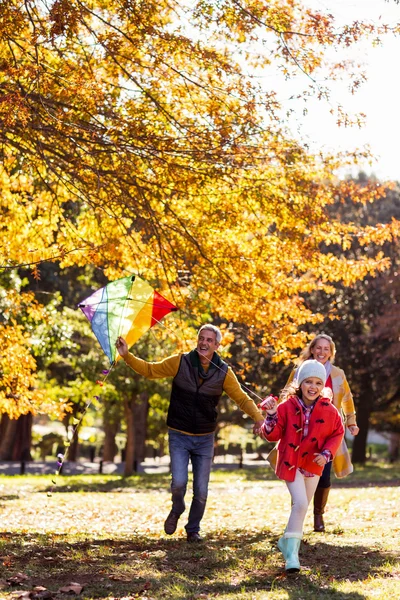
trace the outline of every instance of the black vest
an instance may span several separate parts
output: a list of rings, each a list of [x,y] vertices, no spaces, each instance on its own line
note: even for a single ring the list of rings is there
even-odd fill
[[[223,384],[229,367],[215,352],[205,379],[201,380],[199,376],[198,360],[194,354],[196,350],[182,355],[178,371],[173,380],[171,396],[167,419],[167,426],[191,434],[205,434],[214,432],[216,428],[217,414],[216,408],[223,392]]]

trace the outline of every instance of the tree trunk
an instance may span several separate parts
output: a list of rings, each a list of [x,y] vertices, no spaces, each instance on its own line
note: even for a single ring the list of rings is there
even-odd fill
[[[400,433],[398,432],[392,432],[391,434],[390,432],[389,443],[389,458],[391,464],[399,459],[400,449]]]
[[[145,455],[145,445],[147,437],[147,420],[149,409],[149,394],[146,392],[142,392],[139,397],[139,402],[134,404],[134,416],[135,438],[135,460],[136,464],[143,462]]]
[[[31,454],[30,452],[32,436],[32,413],[26,415],[22,415],[17,419],[11,419],[5,414],[2,415],[0,429],[0,460],[11,461],[31,460]]]
[[[79,404],[74,404],[72,414],[68,414],[64,417],[63,422],[66,429],[67,438],[69,442],[69,446],[65,447],[64,457],[66,461],[76,462],[78,457],[79,443],[79,430],[81,426],[81,421],[79,417],[81,412],[82,408]],[[77,424],[74,423],[78,420]],[[72,433],[72,439],[70,437]]]
[[[362,391],[363,402],[358,411],[357,412],[357,424],[360,429],[358,435],[353,438],[352,458],[352,462],[356,464],[363,464],[366,462],[367,454],[367,441],[372,402],[373,392],[372,388],[368,383]]]
[[[115,439],[118,432],[120,426],[120,422],[104,422],[103,425],[104,435],[105,433],[103,452],[102,459],[107,462],[114,462],[115,456],[118,452],[118,448]]]
[[[129,400],[125,399],[124,404],[125,418],[126,422],[127,434],[127,439],[125,451],[125,461],[124,476],[128,476],[132,475],[134,471],[135,451],[135,437],[134,414],[134,408],[135,402],[133,397]]]
[[[2,419],[2,439],[0,445],[0,460],[4,460],[6,461],[13,460],[12,456],[13,452],[13,447],[17,429],[17,419],[10,419],[7,414],[3,414]]]
[[[78,453],[79,440],[78,435],[78,429],[74,429],[74,434],[66,453],[65,459],[68,461],[75,462],[77,461]]]
[[[4,438],[6,430],[8,425],[9,419],[8,415],[4,413],[1,417],[0,420],[0,449]]]

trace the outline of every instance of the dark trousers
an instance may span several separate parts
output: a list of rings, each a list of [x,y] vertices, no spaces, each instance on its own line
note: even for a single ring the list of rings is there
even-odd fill
[[[317,487],[320,488],[329,488],[331,485],[331,477],[332,461],[331,461],[326,464],[324,468]]]

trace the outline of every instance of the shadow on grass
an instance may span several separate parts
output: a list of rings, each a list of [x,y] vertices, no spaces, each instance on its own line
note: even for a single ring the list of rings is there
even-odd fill
[[[0,495],[0,503],[6,501],[10,501],[19,499],[19,495],[17,494],[11,494],[7,495]]]
[[[168,489],[170,482],[170,474],[146,474],[142,473],[127,477],[115,475],[110,476],[96,475],[60,476],[56,486],[48,485],[43,485],[43,491],[56,493],[81,492],[103,493],[110,491],[122,491],[126,489],[134,490],[139,492],[163,488]],[[370,465],[356,469],[354,473],[343,479],[332,478],[333,486],[339,488],[384,487],[395,487],[400,486],[400,465],[383,466],[377,465]],[[234,472],[235,477],[239,477],[244,482],[275,481],[278,485],[280,481],[270,467],[260,467],[249,469],[239,469]],[[220,484],[225,481],[229,484],[231,477],[225,470],[213,470],[212,475],[211,486],[214,480]]]
[[[159,539],[136,535],[131,540],[86,538],[82,540],[65,535],[18,534],[0,533],[0,579],[5,580],[21,571],[30,577],[17,588],[29,590],[38,585],[44,586],[54,593],[61,587],[73,581],[79,582],[84,588],[83,597],[95,598],[120,597],[147,595],[154,599],[187,600],[198,598],[201,593],[207,597],[230,596],[234,599],[261,592],[286,591],[290,600],[325,598],[336,600],[360,600],[366,597],[360,592],[345,593],[335,590],[335,583],[343,581],[361,581],[377,575],[383,576],[380,570],[384,564],[396,561],[396,555],[372,551],[368,547],[351,545],[333,546],[325,543],[303,544],[301,554],[302,572],[294,576],[286,576],[283,571],[283,559],[276,547],[276,536],[267,530],[252,532],[237,530],[209,536],[203,544],[188,544],[183,538]]]
[[[0,475],[0,484],[5,481],[4,485],[10,490],[10,495],[3,494],[3,500],[9,500],[15,498],[15,491],[20,487],[29,487],[30,491],[59,493],[80,492],[104,493],[110,491],[122,491],[128,489],[136,492],[164,489],[168,489],[170,482],[170,473],[140,473],[129,477],[124,477],[120,475],[88,474],[72,475],[60,475],[57,479],[57,486],[51,483],[53,475],[17,476],[10,476]],[[337,488],[388,487],[400,487],[400,464],[368,464],[364,466],[357,466],[354,473],[348,477],[339,480],[333,477],[333,486]],[[216,484],[221,487],[224,483],[231,484],[232,477],[250,485],[254,482],[267,482],[280,483],[273,470],[269,467],[256,467],[231,470],[219,469],[213,469],[211,477],[211,485]]]
[[[104,476],[99,474],[89,475],[83,475],[59,477],[56,486],[43,487],[43,491],[48,492],[51,488],[54,493],[59,492],[65,493],[72,492],[102,492],[115,491],[127,489],[135,489],[138,491],[144,491],[156,489],[163,487],[168,488],[170,484],[171,473],[156,474],[158,473],[140,473],[128,477],[113,475]],[[233,472],[235,478],[239,476],[244,481],[279,481],[271,468],[259,468],[229,470],[221,469],[213,469],[211,478],[220,482],[226,480],[229,484]]]
[[[335,487],[394,487],[400,485],[400,463],[392,465],[383,464],[368,464],[361,466],[356,466],[354,472],[350,475],[342,479],[338,479],[332,475],[332,482]],[[268,467],[259,467],[250,470],[244,469],[237,471],[245,481],[255,481],[266,480],[279,481],[272,469]]]
[[[43,487],[43,491],[49,492],[50,490],[54,493],[85,492],[100,493],[122,491],[126,489],[134,489],[138,491],[145,491],[163,488],[168,486],[170,482],[170,474],[139,474],[128,477],[93,475],[68,476],[64,479],[61,475],[57,481],[57,485]]]

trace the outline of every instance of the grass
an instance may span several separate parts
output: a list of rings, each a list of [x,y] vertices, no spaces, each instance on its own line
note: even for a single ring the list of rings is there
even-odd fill
[[[170,507],[168,487],[170,477],[162,475],[140,475],[125,479],[118,476],[93,476],[59,477],[55,487],[46,476],[0,476],[0,599],[24,597],[65,599],[72,596],[57,590],[73,582],[83,585],[80,598],[202,600],[216,598],[220,600],[315,600],[400,599],[400,572],[399,551],[400,527],[400,465],[374,465],[360,468],[346,480],[335,480],[326,516],[327,533],[313,533],[311,511],[307,517],[301,553],[302,572],[298,575],[286,576],[282,568],[282,557],[275,546],[287,519],[290,505],[285,485],[276,479],[269,469],[218,471],[212,473],[208,505],[203,523],[204,544],[187,544],[184,535],[185,515],[181,518],[175,536],[165,536],[162,525]]]

